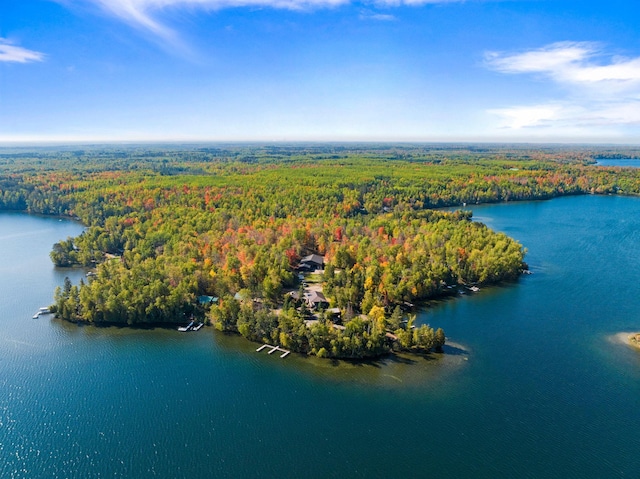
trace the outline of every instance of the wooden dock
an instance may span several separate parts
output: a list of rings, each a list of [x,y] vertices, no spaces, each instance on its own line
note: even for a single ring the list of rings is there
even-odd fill
[[[291,353],[289,352],[291,351],[278,347],[280,346],[275,346],[267,344],[265,344],[256,349],[256,352],[259,352],[266,348],[272,348],[268,352],[268,354],[271,354],[277,351],[284,353],[280,355],[280,358],[284,358]]]

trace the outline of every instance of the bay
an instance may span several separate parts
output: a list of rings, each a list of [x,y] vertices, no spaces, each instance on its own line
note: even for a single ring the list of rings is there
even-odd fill
[[[640,201],[634,198],[582,196],[543,201],[473,207],[474,218],[519,240],[528,250],[527,259],[533,274],[510,284],[431,304],[417,320],[445,329],[451,344],[445,357],[359,364],[338,364],[294,355],[284,358],[255,352],[256,346],[237,337],[220,335],[208,328],[188,334],[166,329],[144,330],[78,326],[43,317],[32,319],[33,312],[51,302],[52,291],[68,275],[77,283],[84,271],[54,269],[48,258],[52,243],[82,230],[76,222],[14,214],[0,214],[0,476],[17,478],[118,477],[432,477],[494,477],[569,478],[634,477],[639,467],[640,433],[640,354],[615,339],[618,332],[640,330],[639,276]]]

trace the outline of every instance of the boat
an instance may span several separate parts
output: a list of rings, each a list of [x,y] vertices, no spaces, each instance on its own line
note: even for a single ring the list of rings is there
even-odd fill
[[[193,326],[193,331],[197,331],[201,328],[202,328],[204,324],[202,322],[198,323],[194,328]]]

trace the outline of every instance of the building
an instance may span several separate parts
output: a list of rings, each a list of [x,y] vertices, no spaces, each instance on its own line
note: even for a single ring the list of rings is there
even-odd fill
[[[329,303],[325,296],[320,292],[312,291],[304,294],[306,303],[309,309],[315,309],[313,310],[321,309],[325,309],[329,307]]]
[[[315,254],[311,254],[301,259],[298,268],[299,270],[314,271],[317,269],[322,269],[324,265],[324,259],[322,256]]]

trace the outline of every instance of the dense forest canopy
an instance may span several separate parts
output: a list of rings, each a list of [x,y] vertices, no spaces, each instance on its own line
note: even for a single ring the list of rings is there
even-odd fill
[[[448,145],[269,145],[155,146],[22,150],[0,150],[0,209],[76,217],[88,227],[82,235],[55,243],[50,257],[59,266],[82,265],[96,270],[82,285],[66,284],[56,292],[57,314],[65,319],[98,323],[183,323],[187,317],[206,315],[220,330],[235,331],[253,340],[272,342],[299,351],[334,357],[363,357],[383,354],[393,348],[427,351],[443,345],[444,334],[424,326],[416,329],[399,307],[452,292],[452,288],[516,279],[524,267],[524,248],[512,239],[472,220],[470,212],[444,212],[433,208],[479,203],[548,198],[573,194],[638,194],[640,181],[634,169],[595,167],[595,158],[640,158],[640,150],[613,148],[516,147]],[[321,310],[313,316],[304,303],[305,288],[301,283],[301,259],[312,254],[322,258],[325,272],[313,276],[328,301],[320,309],[337,308],[344,325]],[[209,311],[196,300],[204,295],[220,299]]]

